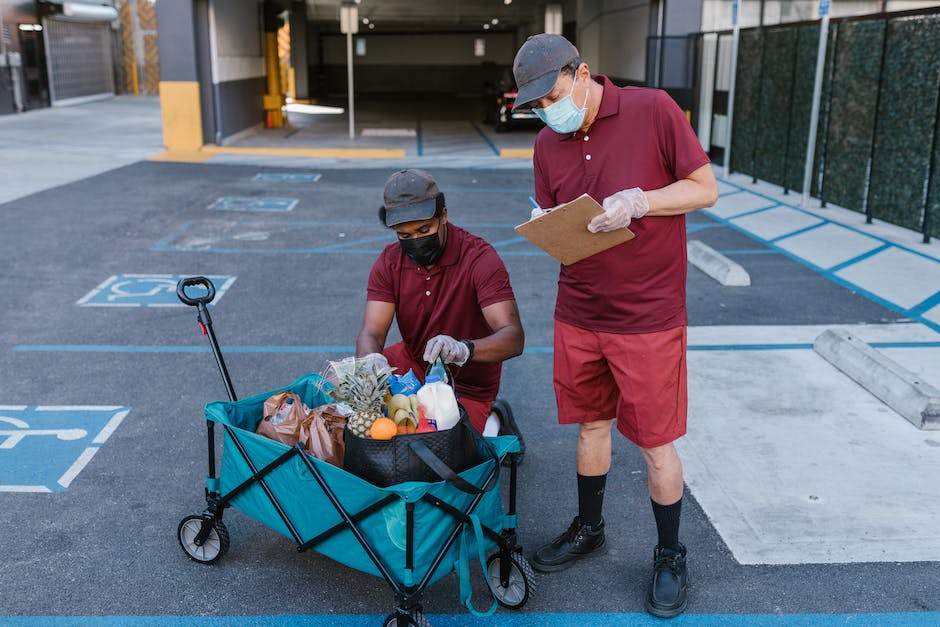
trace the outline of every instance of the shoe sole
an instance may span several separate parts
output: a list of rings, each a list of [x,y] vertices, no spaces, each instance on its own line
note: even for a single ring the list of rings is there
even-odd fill
[[[534,554],[530,562],[534,570],[543,573],[549,573],[558,572],[567,569],[575,563],[583,559],[606,554],[607,548],[606,543],[591,552],[576,556],[566,561],[559,564],[544,564],[538,561]]]
[[[648,597],[645,604],[645,608],[648,613],[659,618],[672,618],[685,612],[688,602],[688,598],[684,599],[682,604],[676,608],[672,608],[667,610],[658,608],[652,604]]]

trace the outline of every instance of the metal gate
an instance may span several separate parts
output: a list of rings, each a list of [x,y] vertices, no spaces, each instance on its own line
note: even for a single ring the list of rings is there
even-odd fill
[[[114,95],[115,90],[109,24],[105,22],[80,22],[48,17],[43,20],[46,55],[51,101],[52,105],[62,105]]]

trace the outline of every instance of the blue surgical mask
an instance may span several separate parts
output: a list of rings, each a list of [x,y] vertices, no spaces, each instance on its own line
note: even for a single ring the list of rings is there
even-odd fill
[[[533,108],[533,112],[556,133],[563,134],[572,133],[580,129],[583,123],[587,108],[588,91],[586,91],[582,108],[578,108],[574,103],[572,98],[573,88],[578,79],[574,79],[571,90],[565,97],[543,109]]]

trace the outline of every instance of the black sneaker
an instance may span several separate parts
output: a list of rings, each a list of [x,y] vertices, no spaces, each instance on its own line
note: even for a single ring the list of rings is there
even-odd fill
[[[526,448],[524,440],[520,430],[514,418],[512,410],[508,402],[501,399],[496,399],[491,406],[491,411],[497,414],[500,421],[500,427],[497,435],[513,435],[518,438],[520,446],[520,451],[517,455],[517,464],[521,464],[523,460]],[[503,461],[503,466],[509,466],[510,462],[508,455]]]
[[[657,547],[654,552],[654,564],[652,580],[646,601],[646,609],[650,614],[662,618],[671,618],[684,612],[687,606],[687,587],[686,548],[680,543],[678,552],[668,549]]]
[[[531,563],[535,570],[542,572],[553,572],[561,570],[573,564],[577,560],[589,556],[600,555],[606,551],[603,518],[598,525],[591,527],[581,524],[577,515],[567,530],[550,543],[537,550],[533,556]]]

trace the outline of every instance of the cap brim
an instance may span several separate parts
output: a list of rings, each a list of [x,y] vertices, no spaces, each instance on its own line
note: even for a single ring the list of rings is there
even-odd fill
[[[545,96],[550,93],[557,81],[560,70],[558,72],[550,73],[530,83],[518,91],[515,101],[515,106],[523,107],[528,106],[534,101]]]
[[[390,209],[386,207],[386,226],[390,227],[409,222],[421,220],[426,220],[432,218],[436,212],[437,200],[432,198],[412,205]]]

